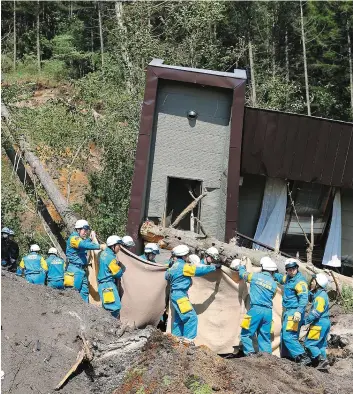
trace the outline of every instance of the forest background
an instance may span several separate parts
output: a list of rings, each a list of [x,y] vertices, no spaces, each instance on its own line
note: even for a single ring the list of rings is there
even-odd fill
[[[144,91],[146,66],[154,58],[163,59],[168,64],[232,72],[236,68],[246,69],[249,77],[246,96],[246,105],[347,121],[353,121],[353,76],[352,62],[353,2],[315,1],[252,2],[190,1],[177,2],[171,1],[15,1],[1,1],[2,35],[1,39],[2,99],[10,113],[12,122],[8,129],[16,141],[23,134],[59,186],[74,212],[90,221],[102,239],[111,234],[124,235],[128,208],[140,114]],[[16,177],[10,162],[2,148],[1,223],[15,230],[23,254],[27,251],[29,243],[35,241],[45,248],[51,246],[51,242],[36,214],[38,195],[42,197],[50,209],[50,203],[43,189],[37,184],[35,193],[26,193]],[[2,143],[7,143],[3,134]]]

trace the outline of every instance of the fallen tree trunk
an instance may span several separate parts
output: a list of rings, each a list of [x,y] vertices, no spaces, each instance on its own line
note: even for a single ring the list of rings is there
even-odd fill
[[[63,196],[53,180],[43,166],[38,158],[31,151],[28,144],[23,139],[20,141],[21,153],[25,161],[29,164],[33,174],[37,175],[40,182],[56,209],[69,233],[74,229],[75,223],[78,219],[70,208],[66,200]],[[96,304],[100,304],[97,281],[98,265],[98,255],[97,251],[90,251],[88,255],[89,264],[88,271],[90,295],[89,294],[90,303]],[[5,150],[11,160],[11,152],[13,139],[9,130],[6,130],[6,135],[8,146],[8,150]],[[5,118],[6,124],[11,125],[11,119],[5,105],[2,104],[1,109],[1,115]],[[66,247],[65,243],[60,242],[64,250]],[[60,252],[64,254],[63,250],[59,248]],[[38,195],[38,200],[42,201],[39,196]],[[47,232],[48,227],[44,226]],[[98,242],[96,238],[94,242]],[[49,216],[51,220],[51,217],[48,211]],[[21,159],[22,166],[24,166]]]
[[[34,155],[30,149],[28,144],[22,139],[20,142],[20,147],[23,153],[24,157],[26,161],[30,166],[32,170],[38,177],[48,196],[53,203],[55,207],[69,231],[73,231],[77,217],[73,213],[71,209],[69,208],[65,198],[62,195],[55,183],[44,168],[41,163],[39,159]]]
[[[65,259],[65,255],[64,251],[66,246],[65,241],[61,234],[59,226],[52,218],[44,202],[40,196],[37,196],[37,212],[42,222],[44,228],[53,244],[57,249],[61,257]],[[35,187],[31,175],[26,170],[22,157],[18,156],[11,140],[8,132],[4,126],[3,129],[3,137],[2,145],[16,172],[22,184],[33,192],[35,192]]]
[[[167,228],[155,225],[153,222],[148,221],[142,224],[140,232],[144,240],[151,242],[158,242],[162,248],[169,249],[181,244],[185,244],[189,246],[192,252],[199,253],[214,245],[219,250],[222,261],[228,266],[232,259],[246,257],[250,259],[253,265],[259,266],[261,258],[265,256],[270,256],[277,264],[280,272],[285,273],[284,264],[286,258],[274,252],[268,251],[262,251],[241,247],[233,243],[225,243],[220,241],[213,237],[203,237],[198,234],[189,231],[177,230],[173,228]],[[317,268],[311,264],[299,262],[301,272],[309,279],[315,273],[323,272],[323,270]],[[345,284],[353,287],[353,279],[336,273],[335,274],[339,287]]]

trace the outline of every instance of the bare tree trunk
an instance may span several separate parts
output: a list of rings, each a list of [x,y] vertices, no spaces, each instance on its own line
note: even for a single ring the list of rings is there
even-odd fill
[[[306,46],[306,39],[305,35],[304,24],[303,9],[302,0],[300,0],[300,5],[301,17],[300,22],[301,20],[301,34],[303,49],[304,72],[305,80],[306,98],[308,115],[311,116],[310,98],[309,93],[309,87],[308,76],[307,67]]]
[[[286,79],[288,83],[289,81],[289,56],[288,39],[288,31],[286,28],[285,35],[285,55],[286,73]]]
[[[104,49],[103,34],[102,21],[101,12],[101,8],[100,1],[98,1],[97,4],[98,13],[99,27],[100,40],[101,56],[101,60],[102,68],[104,65]]]
[[[15,72],[16,68],[17,49],[16,47],[16,0],[14,0],[13,9],[13,25],[14,23],[13,32],[13,69]]]
[[[42,70],[41,69],[41,65],[40,46],[40,4],[39,0],[37,0],[37,63],[38,71]]]
[[[48,196],[53,203],[59,214],[62,218],[64,223],[70,232],[74,229],[77,218],[68,206],[67,202],[46,170],[45,170],[40,161],[30,150],[28,146],[23,139],[20,143],[21,148],[23,152],[25,160],[26,160],[34,172],[38,177]]]
[[[123,5],[122,1],[116,1],[115,4],[115,10],[117,22],[122,35],[120,40],[121,50],[122,57],[124,62],[127,69],[127,73],[126,82],[127,87],[130,91],[132,89],[133,85],[131,78],[132,74],[132,64],[126,47],[127,31],[125,26],[123,22]]]
[[[73,1],[70,1],[69,11],[69,15],[70,19],[72,18],[73,14]]]
[[[350,85],[351,105],[351,118],[353,121],[353,75],[352,56],[352,51],[350,33],[350,26],[348,20],[347,23],[347,35],[348,51],[349,69],[350,81]]]
[[[256,105],[256,83],[254,65],[253,56],[253,52],[252,43],[250,39],[249,42],[248,46],[249,50],[249,56],[251,75],[251,92],[252,90],[251,99],[251,105],[255,107]]]

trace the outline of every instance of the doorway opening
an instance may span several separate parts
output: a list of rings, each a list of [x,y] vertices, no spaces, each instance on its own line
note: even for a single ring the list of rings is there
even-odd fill
[[[194,197],[196,198],[200,196],[202,192],[202,181],[189,179],[168,177],[168,181],[164,225],[168,228],[182,212],[186,208],[194,201]],[[177,229],[189,231],[192,229],[191,216],[191,212],[188,212],[184,218],[179,223],[176,227]],[[201,211],[201,200],[192,211],[194,217],[199,218]],[[199,224],[194,222],[194,232],[199,232]]]

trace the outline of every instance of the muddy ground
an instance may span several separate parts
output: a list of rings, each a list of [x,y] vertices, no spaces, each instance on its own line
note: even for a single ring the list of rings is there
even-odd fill
[[[145,393],[183,393],[206,394],[214,392],[225,393],[326,393],[351,393],[353,385],[353,358],[349,349],[332,349],[337,353],[331,357],[335,362],[329,373],[322,373],[312,368],[305,368],[269,355],[259,355],[255,357],[228,360],[220,358],[206,347],[191,348],[180,344],[172,337],[151,327],[141,330],[126,329],[100,307],[84,304],[75,291],[57,291],[46,287],[27,284],[23,279],[3,271],[2,276],[2,369],[5,373],[1,392],[18,394],[35,393],[50,394],[75,361],[78,353],[82,346],[82,340],[77,337],[82,331],[90,343],[94,357],[93,361],[83,367],[58,393],[100,393],[104,394]],[[337,313],[334,328],[346,335],[352,325],[353,315],[341,318]]]

